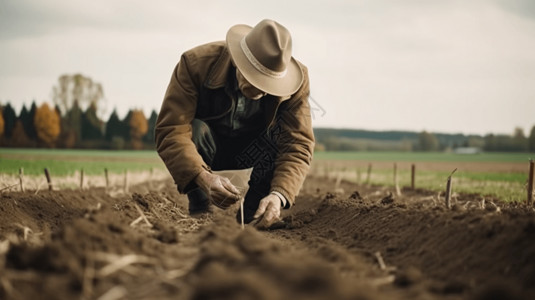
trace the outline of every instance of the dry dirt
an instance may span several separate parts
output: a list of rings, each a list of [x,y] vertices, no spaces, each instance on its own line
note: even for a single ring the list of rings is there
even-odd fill
[[[243,232],[235,220],[235,211],[217,211],[211,215],[195,218],[188,217],[185,197],[178,194],[171,181],[150,182],[132,187],[129,194],[111,196],[102,189],[4,193],[0,194],[0,299],[347,299],[535,299],[535,211],[523,205],[502,203],[497,199],[484,199],[478,195],[459,195],[452,210],[445,209],[442,197],[433,192],[404,190],[400,197],[381,187],[358,186],[345,182],[335,188],[334,182],[321,178],[308,178],[294,208],[284,212],[285,227],[264,232],[248,227]]]

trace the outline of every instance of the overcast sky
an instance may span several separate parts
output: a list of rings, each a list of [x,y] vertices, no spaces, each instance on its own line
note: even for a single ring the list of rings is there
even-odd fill
[[[130,108],[142,108],[147,115],[154,109],[158,111],[172,71],[182,52],[202,43],[224,39],[228,28],[239,23],[254,25],[264,18],[274,19],[288,28],[293,35],[294,57],[309,67],[314,113],[314,126],[379,130],[407,130],[473,134],[512,133],[515,127],[522,127],[527,135],[535,122],[535,0],[438,0],[370,1],[348,0],[294,1],[286,0],[254,1],[215,1],[118,0],[96,1],[60,0],[0,0],[0,103],[10,102],[19,111],[23,104],[29,105],[32,100],[51,102],[52,88],[61,74],[81,73],[104,85],[107,115],[115,108],[123,117]]]

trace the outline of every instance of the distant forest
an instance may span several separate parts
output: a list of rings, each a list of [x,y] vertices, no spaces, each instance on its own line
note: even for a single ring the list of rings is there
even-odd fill
[[[475,135],[433,133],[425,131],[420,132],[402,131],[377,131],[346,129],[320,128],[315,128],[314,131],[316,139],[316,150],[341,151],[454,151],[455,149],[468,147],[489,152],[535,152],[535,124],[531,129],[529,136],[526,136],[522,128],[515,128],[512,135],[502,135],[488,134],[484,136]]]
[[[154,130],[157,117],[156,111],[152,111],[149,117],[145,116],[142,110],[132,108],[124,118],[120,119],[115,109],[106,121],[99,117],[99,106],[104,99],[103,89],[100,84],[81,74],[66,75],[59,76],[57,85],[52,89],[54,107],[44,103],[38,106],[34,101],[29,107],[23,106],[20,112],[16,112],[9,102],[0,106],[0,147],[30,147],[100,149],[154,149]],[[324,128],[315,128],[316,144],[316,151],[450,151],[464,147],[490,152],[535,152],[535,124],[527,137],[522,128],[515,128],[511,135],[499,135],[489,134],[484,136],[472,135],[401,131],[378,131]]]
[[[105,122],[97,116],[97,107],[93,105],[82,111],[75,100],[73,105],[66,113],[62,113],[59,106],[51,107],[45,102],[38,107],[34,101],[29,109],[24,105],[18,115],[9,103],[0,107],[0,147],[8,147],[102,149],[154,149],[154,130],[157,117],[156,111],[152,111],[148,119],[141,110],[130,110],[124,118],[120,119],[115,110]],[[535,126],[533,126],[528,137],[521,128],[516,128],[512,135],[472,135],[403,131],[375,131],[350,129],[314,128],[316,140],[316,151],[452,151],[461,147],[470,147],[489,152],[535,152]]]

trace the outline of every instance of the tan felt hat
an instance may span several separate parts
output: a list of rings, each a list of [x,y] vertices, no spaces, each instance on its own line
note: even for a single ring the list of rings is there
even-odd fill
[[[226,42],[232,58],[234,62],[247,81],[259,89],[269,94],[277,96],[288,96],[294,94],[300,87],[303,81],[303,72],[296,60],[291,56],[292,48],[292,42],[290,33],[285,27],[272,20],[265,19],[252,28],[250,26],[241,24],[231,27],[227,33]]]

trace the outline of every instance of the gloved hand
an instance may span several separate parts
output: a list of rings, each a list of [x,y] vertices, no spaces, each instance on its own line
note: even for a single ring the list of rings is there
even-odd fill
[[[203,172],[196,177],[195,181],[200,188],[207,194],[211,202],[216,206],[222,209],[226,209],[239,200],[241,195],[238,189],[232,184],[228,178],[213,174],[204,170]]]
[[[277,195],[273,194],[269,194],[269,195],[265,197],[260,201],[259,206],[253,218],[257,220],[254,226],[260,229],[267,229],[271,227],[276,222],[280,221],[281,205],[281,200]]]

